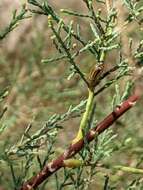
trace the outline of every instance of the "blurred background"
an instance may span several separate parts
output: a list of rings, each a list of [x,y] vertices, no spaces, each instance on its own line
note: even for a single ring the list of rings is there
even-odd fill
[[[17,142],[28,124],[33,121],[34,126],[32,130],[35,131],[45,123],[49,117],[55,113],[62,113],[66,112],[71,104],[75,105],[83,99],[86,99],[86,90],[84,84],[80,81],[78,76],[76,76],[71,80],[67,80],[69,73],[69,66],[67,62],[63,61],[47,64],[41,63],[42,59],[49,57],[49,58],[55,55],[55,49],[51,41],[51,34],[48,28],[46,16],[36,15],[33,17],[22,21],[17,28],[8,35],[4,40],[0,42],[0,90],[1,90],[7,87],[9,90],[9,94],[2,105],[1,110],[5,105],[8,108],[2,120],[7,127],[5,131],[0,137],[0,141],[1,145],[7,138],[12,143]],[[139,104],[123,117],[117,125],[120,127],[114,130],[118,133],[118,135],[115,146],[123,143],[126,139],[130,139],[130,143],[113,154],[113,157],[104,161],[110,165],[115,163],[118,164],[129,165],[133,167],[143,167],[142,161],[143,157],[142,153],[143,139],[142,127],[143,123],[142,106],[143,100],[141,99]],[[24,1],[14,0],[0,0],[0,30],[7,26],[12,16],[13,9],[20,9],[21,5]],[[130,59],[130,64],[134,65],[133,60],[131,59],[128,45],[128,41],[131,36],[134,40],[134,49],[136,47],[143,34],[142,30],[139,32],[136,24],[129,26],[121,36],[123,43],[122,51],[125,56]],[[80,118],[77,118],[72,120],[68,121],[63,124],[64,129],[59,133],[57,141],[57,146],[62,146],[63,148],[68,145],[76,132],[79,124]],[[99,97],[97,97],[97,118],[100,120],[111,111],[111,104],[110,103],[115,92],[114,86],[106,91]],[[85,5],[79,1],[75,0],[68,1],[66,0],[49,0],[50,4],[59,12],[59,9],[66,8],[83,12],[87,11]],[[131,183],[132,179],[143,178],[140,176],[124,174],[123,172],[118,172],[118,179],[114,178],[114,173],[110,171],[104,171],[100,177],[101,182],[105,176],[103,174],[109,173],[112,177],[112,182],[118,186],[118,189],[126,189],[127,184]],[[87,39],[91,39],[91,33],[89,29],[88,20],[64,16],[63,17],[66,21],[73,20],[80,23],[82,26],[82,32]],[[96,60],[90,55],[86,54],[78,60],[83,70],[87,71]],[[120,1],[115,1],[115,6],[117,6],[119,10],[119,17],[117,27],[120,28],[125,18],[126,13]],[[111,65],[116,63],[116,51],[107,57],[106,62]],[[136,89],[142,92],[142,79],[140,76],[140,83],[137,83]],[[103,189],[100,181],[96,181],[92,183],[99,189]],[[120,81],[121,90],[123,92],[125,80]],[[6,174],[5,181],[0,182],[1,185],[6,184],[6,182],[9,178]],[[0,168],[0,173],[6,169]],[[3,185],[9,189],[9,185]]]

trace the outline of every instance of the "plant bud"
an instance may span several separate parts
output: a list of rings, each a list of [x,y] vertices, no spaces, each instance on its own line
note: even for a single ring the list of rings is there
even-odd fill
[[[103,71],[104,67],[104,66],[102,63],[101,65],[92,67],[92,68],[89,74],[88,79],[89,84],[89,88],[93,91],[98,82],[101,75]]]

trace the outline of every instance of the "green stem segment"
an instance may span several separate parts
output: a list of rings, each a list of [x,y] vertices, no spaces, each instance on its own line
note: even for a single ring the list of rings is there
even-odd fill
[[[114,166],[114,169],[122,170],[122,171],[136,174],[143,174],[143,169],[141,169],[130,167],[123,166],[117,165],[119,166]]]
[[[88,122],[89,120],[92,112],[93,106],[94,96],[94,92],[89,89],[88,88],[89,92],[88,97],[86,105],[86,109],[81,120],[81,121],[80,125],[79,130],[76,137],[72,142],[72,144],[74,144],[79,141],[79,140],[83,138],[83,130],[85,130],[86,126],[87,128]]]

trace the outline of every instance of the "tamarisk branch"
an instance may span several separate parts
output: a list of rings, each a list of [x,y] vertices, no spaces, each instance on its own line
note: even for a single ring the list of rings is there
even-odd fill
[[[86,141],[86,143],[90,143],[95,137],[96,136],[100,134],[107,129],[121,116],[127,111],[134,106],[136,102],[139,98],[139,96],[135,95],[133,95],[131,96],[119,106],[117,106],[115,110],[112,112],[94,128],[90,130],[87,134],[85,138],[85,141],[83,138],[74,144],[72,144],[65,150],[63,154],[62,154],[56,159],[46,165],[45,166],[42,170],[30,179],[23,184],[20,190],[30,190],[35,189],[45,180],[54,173],[61,168],[65,166],[64,164],[64,160],[66,160],[70,158],[80,151],[84,146]]]

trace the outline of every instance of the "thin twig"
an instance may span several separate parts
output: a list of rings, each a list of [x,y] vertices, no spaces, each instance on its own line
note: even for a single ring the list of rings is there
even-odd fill
[[[66,53],[69,60],[71,64],[71,66],[72,64],[75,70],[80,76],[84,82],[85,82],[87,86],[89,86],[88,82],[85,77],[84,75],[80,70],[76,64],[70,53],[68,49],[64,43],[60,36],[55,29],[52,24],[53,23],[49,21],[50,23],[50,25],[48,26],[50,26],[58,41],[62,46],[65,51],[65,53]]]

